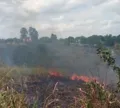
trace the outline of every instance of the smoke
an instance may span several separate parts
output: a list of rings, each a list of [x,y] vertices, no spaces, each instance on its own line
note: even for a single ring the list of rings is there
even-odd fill
[[[55,68],[59,70],[59,71],[63,71],[72,75],[73,74],[75,73],[79,75],[83,75],[87,76],[96,77],[100,78],[101,80],[107,83],[111,83],[111,82],[115,83],[117,80],[116,75],[111,68],[110,68],[104,63],[100,59],[96,53],[96,49],[88,47],[83,47],[71,46],[67,46],[58,42],[52,42],[54,43],[50,43],[46,44],[49,50],[52,51],[55,56],[53,59],[53,62],[51,64],[51,68]],[[14,57],[12,57],[15,47],[16,46],[8,45],[0,45],[0,57],[4,63],[10,66],[14,66],[12,59]],[[117,63],[120,64],[120,57],[117,57]]]
[[[96,53],[96,49],[95,48],[85,47],[68,46],[57,44],[52,44],[48,46],[50,47],[49,48],[55,52],[56,52],[57,58],[54,62],[53,66],[56,67],[60,68],[58,69],[63,69],[63,70],[65,69],[68,73],[69,71],[69,74],[77,73],[79,75],[93,76],[98,77],[103,81],[107,83],[115,83],[117,80],[116,73],[102,61]],[[120,59],[119,60],[120,62]]]
[[[3,44],[1,45],[0,43],[0,59],[1,61],[0,62],[2,62],[7,65],[9,66],[13,66],[14,65],[12,59],[12,54],[14,49],[15,48],[10,46],[8,47],[7,45]]]

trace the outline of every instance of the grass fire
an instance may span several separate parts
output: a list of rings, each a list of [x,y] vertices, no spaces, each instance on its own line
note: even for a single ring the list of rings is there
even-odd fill
[[[7,68],[1,68],[0,71],[0,79],[1,77],[0,84],[1,89],[0,94],[0,102],[1,108],[17,108],[18,105],[21,108],[52,108],[56,107],[63,108],[97,108],[95,107],[104,108],[119,108],[120,104],[118,98],[120,97],[115,97],[111,90],[111,89],[106,88],[106,84],[105,86],[102,82],[101,83],[97,77],[81,76],[76,74],[70,75],[63,75],[65,74],[56,70],[47,70],[43,68],[36,68],[30,73],[26,73],[26,71],[30,69],[28,68],[19,68],[15,67],[14,69],[9,67],[5,67]]]

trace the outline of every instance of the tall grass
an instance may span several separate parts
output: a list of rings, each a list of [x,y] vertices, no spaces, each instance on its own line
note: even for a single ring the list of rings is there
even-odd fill
[[[39,68],[13,67],[6,67],[2,68],[1,66],[0,71],[0,108],[98,108],[120,108],[120,102],[118,97],[111,91],[107,89],[107,86],[95,80],[91,80],[90,82],[87,82],[82,85],[76,85],[78,86],[72,85],[66,86],[63,84],[62,86],[60,82],[57,82],[53,85],[48,84],[32,85],[28,85],[28,84],[41,81],[40,80],[40,78],[44,78],[43,77],[47,79],[49,76],[49,70],[46,69],[41,67]],[[29,90],[29,92],[31,92],[30,98],[27,94]],[[42,101],[40,101],[41,99],[42,97]]]

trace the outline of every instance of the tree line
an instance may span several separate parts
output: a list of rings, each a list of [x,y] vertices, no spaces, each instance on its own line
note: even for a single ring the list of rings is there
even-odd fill
[[[106,46],[113,46],[117,43],[120,43],[120,35],[114,36],[112,34],[102,35],[94,35],[87,37],[83,36],[79,36],[75,37],[74,36],[70,36],[66,38],[62,38],[58,39],[56,34],[52,33],[51,36],[41,36],[40,38],[38,31],[37,32],[36,28],[32,27],[29,27],[28,29],[24,27],[23,26],[20,30],[20,35],[19,37],[21,38],[9,38],[5,40],[6,39],[0,39],[0,43],[4,42],[8,43],[7,42],[13,43],[12,42],[18,43],[21,42],[23,42],[23,40],[28,39],[30,39],[31,42],[45,43],[49,42],[58,41],[62,42],[67,45],[76,44],[81,44],[96,45],[102,44]]]
[[[76,45],[81,44],[86,45],[86,44],[90,46],[90,45],[94,46],[95,45],[99,45],[101,44],[105,46],[109,46],[111,47],[115,45],[115,43],[116,43],[120,44],[120,35],[116,36],[111,35],[111,34],[103,36],[104,35],[93,35],[89,37],[81,36],[76,37],[70,36],[66,38],[62,38],[58,39],[56,34],[52,33],[50,37],[45,36],[43,37],[39,37],[39,34],[36,28],[30,27],[28,29],[24,27],[23,26],[20,30],[20,33],[19,38],[18,38],[0,39],[0,43],[10,43],[15,42],[16,44],[20,43],[24,43],[25,42],[27,44],[18,45],[15,49],[13,53],[13,60],[14,64],[19,65],[19,66],[25,64],[27,66],[43,66],[47,67],[51,66],[52,63],[55,58],[55,57],[54,53],[50,51],[51,50],[47,48],[46,43],[51,43],[58,42],[58,41],[64,44],[70,46],[71,44]],[[26,41],[23,41],[27,39],[28,39],[32,40],[27,43]]]
[[[82,36],[78,37],[75,37],[75,38],[71,36],[67,38],[65,39],[67,40],[65,40],[68,45],[73,44],[83,44],[94,45],[98,45],[102,44],[102,45],[111,47],[115,45],[116,43],[120,44],[120,35],[116,36],[112,36],[111,34],[103,36],[101,35],[93,35],[89,37]]]

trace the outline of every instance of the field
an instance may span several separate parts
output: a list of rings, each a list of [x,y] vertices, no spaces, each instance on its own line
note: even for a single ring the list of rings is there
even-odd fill
[[[68,46],[67,46],[59,44],[52,45],[54,44],[48,44],[49,48],[53,53],[54,57],[53,55],[54,60],[53,61],[48,67],[40,66],[33,67],[31,66],[18,66],[13,65],[8,66],[3,64],[0,64],[0,108],[97,108],[95,107],[102,108],[120,108],[120,97],[118,92],[116,92],[117,86],[117,80],[116,74],[111,67],[107,65],[103,61],[96,53],[97,53],[95,48],[88,47]],[[4,55],[4,51],[1,57],[5,58],[9,56],[8,55]],[[120,60],[119,56],[116,56],[118,61],[118,65]],[[34,59],[34,56],[33,58],[29,58],[29,62],[30,61]],[[105,57],[109,59],[111,57]]]
[[[120,104],[118,99],[119,97],[115,95],[114,90],[107,87],[107,85],[106,85],[101,82],[96,78],[92,78],[92,77],[74,75],[70,76],[69,74],[57,71],[58,70],[48,70],[44,68],[40,67],[41,68],[35,68],[15,67],[1,67],[0,70],[0,89],[1,87],[0,94],[0,108],[97,108],[95,107],[103,108],[120,108]]]

